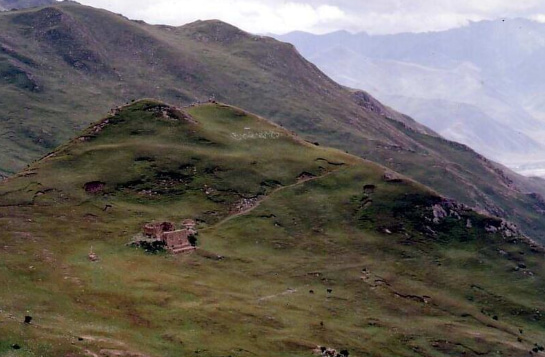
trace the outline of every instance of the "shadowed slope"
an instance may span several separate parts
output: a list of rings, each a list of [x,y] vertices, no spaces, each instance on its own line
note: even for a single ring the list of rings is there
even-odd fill
[[[51,5],[58,3],[54,0],[0,0],[0,11],[4,11],[18,9],[22,9],[36,7]]]

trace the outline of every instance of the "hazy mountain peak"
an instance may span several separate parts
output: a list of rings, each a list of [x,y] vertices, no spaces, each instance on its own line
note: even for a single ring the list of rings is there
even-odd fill
[[[337,34],[315,36],[279,36],[284,40],[295,44],[301,52],[335,80],[347,86],[371,91],[382,101],[414,117],[449,138],[471,146],[478,151],[513,167],[519,166],[527,160],[543,157],[543,146],[538,144],[545,137],[542,120],[545,116],[545,106],[540,104],[545,91],[542,59],[545,52],[545,24],[522,18],[470,22],[467,26],[439,32],[378,35],[363,37]],[[448,121],[450,130],[445,131],[444,126]]]

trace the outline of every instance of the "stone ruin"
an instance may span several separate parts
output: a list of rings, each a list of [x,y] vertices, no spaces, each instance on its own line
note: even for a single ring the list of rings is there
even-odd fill
[[[149,223],[143,226],[143,234],[148,237],[150,238],[154,238],[158,240],[160,240],[163,233],[166,232],[171,232],[175,230],[175,225],[169,222],[164,222],[162,223]]]
[[[338,352],[335,349],[322,346],[317,346],[313,351],[314,354],[318,356],[327,357],[349,357],[350,355],[349,351],[345,349]]]
[[[174,254],[178,254],[196,250],[196,237],[198,233],[196,230],[196,222],[190,219],[186,219],[181,223],[182,228],[178,230],[172,222],[152,223],[145,224],[142,230],[145,237],[156,242],[160,242],[164,244],[165,249]]]

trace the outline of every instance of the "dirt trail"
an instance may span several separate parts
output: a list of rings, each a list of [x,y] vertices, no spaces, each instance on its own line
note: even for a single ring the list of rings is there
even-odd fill
[[[261,204],[269,199],[274,195],[282,191],[313,181],[324,178],[328,176],[343,170],[344,169],[337,169],[322,175],[297,181],[296,183],[289,185],[280,187],[274,190],[268,195],[257,201],[255,205],[250,208],[235,214],[231,215],[220,221],[214,225],[200,230],[200,232],[205,232],[217,228],[222,225],[236,218],[247,214],[258,208]]]

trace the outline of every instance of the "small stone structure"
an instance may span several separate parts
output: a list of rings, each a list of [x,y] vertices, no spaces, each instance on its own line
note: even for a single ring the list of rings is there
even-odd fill
[[[173,224],[169,222],[165,222],[161,223],[149,223],[143,226],[143,232],[145,236],[159,240],[161,239],[161,235],[165,232],[170,232],[175,230],[175,228]]]
[[[178,254],[192,251],[196,249],[196,235],[198,234],[195,228],[196,226],[196,222],[189,219],[182,221],[182,229],[177,230],[172,222],[150,223],[143,226],[143,235],[156,241],[162,242],[165,244],[165,248],[172,253]]]
[[[194,220],[190,219],[185,219],[187,220],[182,221],[181,226],[188,230],[194,231],[196,234],[196,223]]]

